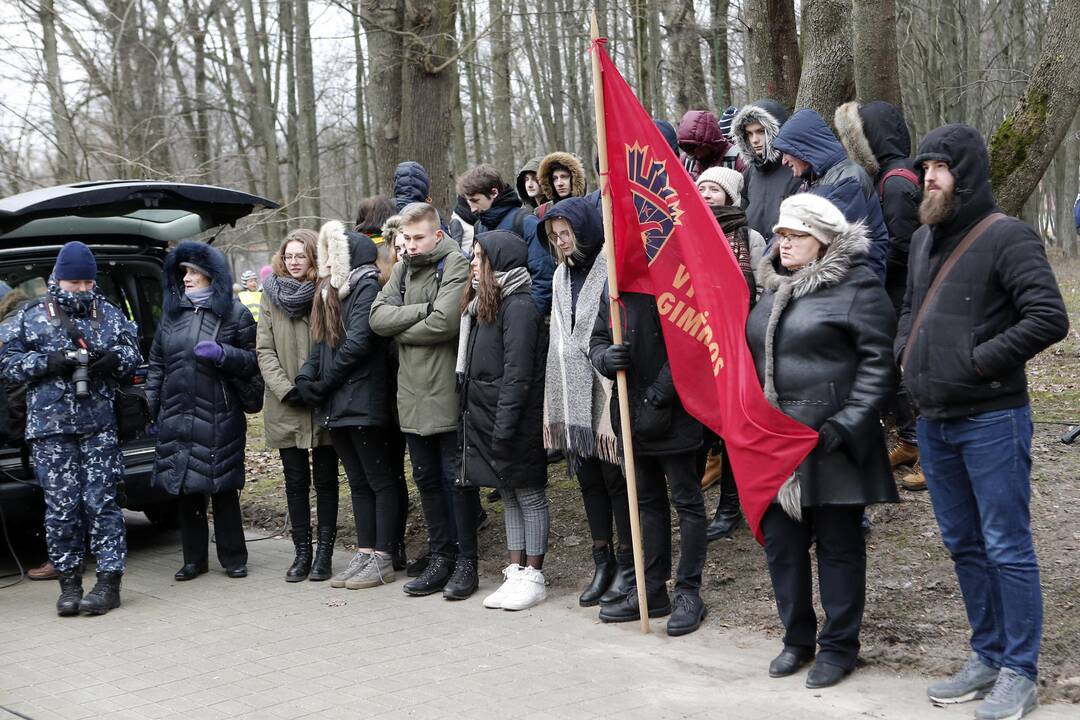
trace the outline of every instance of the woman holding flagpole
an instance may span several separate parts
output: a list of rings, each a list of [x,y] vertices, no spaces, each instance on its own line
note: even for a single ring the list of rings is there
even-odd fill
[[[863,223],[848,224],[842,212],[825,197],[810,193],[792,196],[781,203],[774,244],[756,272],[765,293],[747,318],[747,338],[767,400],[791,417],[818,431],[819,444],[783,486],[762,521],[767,559],[778,610],[785,629],[783,651],[769,664],[770,677],[786,677],[817,656],[805,682],[810,689],[835,685],[854,669],[859,649],[859,634],[865,602],[866,547],[860,523],[865,505],[898,500],[880,419],[892,398],[896,381],[891,347],[896,321],[888,295],[871,271],[860,263],[871,243]],[[811,544],[815,544],[821,602],[826,618],[819,632],[812,598]]]

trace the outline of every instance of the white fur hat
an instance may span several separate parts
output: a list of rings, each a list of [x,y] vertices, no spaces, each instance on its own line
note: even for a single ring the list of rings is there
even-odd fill
[[[743,182],[743,177],[741,173],[733,169],[722,166],[714,166],[703,171],[699,176],[696,183],[699,188],[702,182],[712,182],[721,186],[727,196],[729,205],[741,206],[742,202],[741,193]]]
[[[843,212],[827,199],[811,193],[800,193],[789,197],[781,203],[778,222],[773,228],[774,233],[784,229],[810,235],[826,246],[832,243],[836,236],[848,229],[849,225],[844,216]]]

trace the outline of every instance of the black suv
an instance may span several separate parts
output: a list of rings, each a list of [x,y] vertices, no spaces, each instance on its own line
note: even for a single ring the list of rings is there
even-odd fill
[[[98,261],[97,286],[137,324],[139,343],[144,359],[148,358],[162,308],[162,263],[170,243],[196,236],[218,226],[232,225],[259,207],[274,209],[279,205],[269,200],[242,192],[217,187],[164,182],[110,181],[82,183],[36,190],[0,199],[0,278],[32,299],[43,294],[60,247],[69,240],[79,239],[91,247]],[[174,516],[172,498],[150,487],[155,445],[142,422],[145,404],[141,389],[147,370],[144,363],[119,390],[131,401],[117,404],[141,413],[131,437],[122,443],[125,471],[122,504],[130,509],[143,511],[152,522],[170,522]],[[0,445],[0,506],[9,520],[27,512],[41,514],[42,494],[31,469],[29,455],[23,442],[15,438]]]

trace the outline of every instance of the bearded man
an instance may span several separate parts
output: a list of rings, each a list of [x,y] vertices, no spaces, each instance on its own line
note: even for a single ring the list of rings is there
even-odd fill
[[[988,153],[982,136],[970,125],[952,124],[933,130],[922,142],[914,164],[923,181],[919,228],[912,237],[907,285],[895,347],[904,383],[919,412],[917,431],[922,465],[944,545],[952,557],[971,628],[971,655],[958,673],[928,687],[928,697],[937,705],[985,698],[974,714],[982,720],[1022,717],[1037,705],[1037,667],[1043,615],[1038,563],[1032,544],[1029,509],[1032,425],[1025,370],[1026,361],[1067,335],[1068,319],[1059,288],[1038,233],[1021,220],[1003,215],[994,202],[989,179]]]

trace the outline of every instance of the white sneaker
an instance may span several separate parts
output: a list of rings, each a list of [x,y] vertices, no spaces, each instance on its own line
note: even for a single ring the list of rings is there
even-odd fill
[[[540,570],[530,567],[526,567],[517,574],[516,582],[502,602],[503,610],[517,611],[533,607],[543,601],[546,597],[545,578]]]
[[[494,593],[487,596],[483,601],[484,607],[491,609],[499,609],[503,607],[503,602],[510,593],[523,569],[522,566],[512,563],[503,570],[504,582]]]

